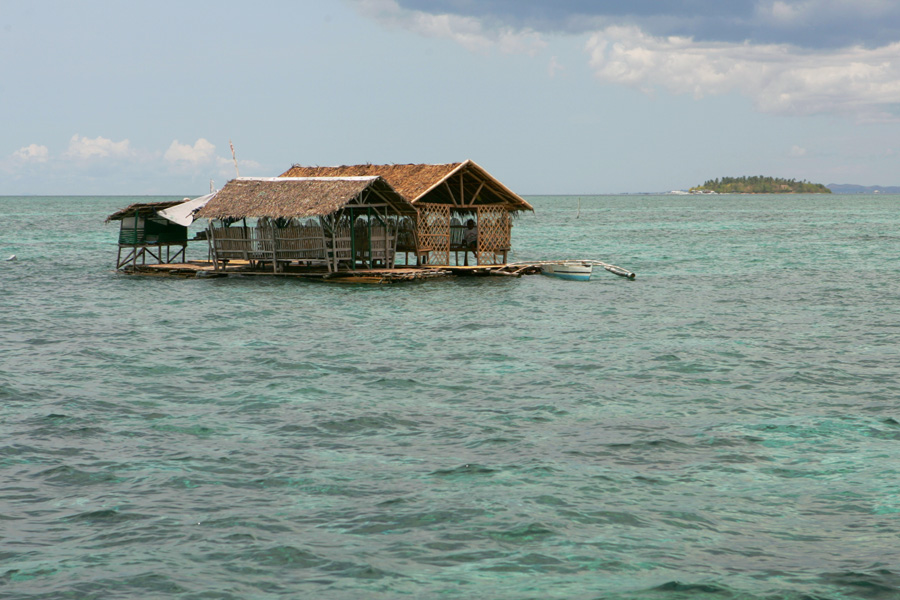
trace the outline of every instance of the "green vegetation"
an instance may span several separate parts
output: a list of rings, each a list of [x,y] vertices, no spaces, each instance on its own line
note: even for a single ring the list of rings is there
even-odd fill
[[[691,188],[690,192],[742,193],[759,194],[806,193],[832,193],[829,189],[822,184],[768,177],[759,176],[745,177],[736,178],[732,177],[724,177],[720,179],[708,180],[703,185]]]

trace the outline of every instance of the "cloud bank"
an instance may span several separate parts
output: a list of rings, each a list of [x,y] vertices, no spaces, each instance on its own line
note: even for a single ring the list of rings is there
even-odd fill
[[[215,156],[215,146],[204,138],[200,138],[192,146],[188,144],[181,144],[177,139],[173,141],[167,150],[164,155],[165,160],[175,163],[180,163],[195,166],[211,162]]]
[[[654,36],[681,36],[703,41],[718,41],[738,43],[788,43],[802,47],[833,48],[855,45],[878,47],[900,39],[900,4],[893,0],[634,0],[626,2],[618,0],[455,0],[397,0],[398,7],[411,12],[475,19],[493,25],[502,23],[517,29],[529,29],[540,32],[584,33],[613,26],[636,26]]]
[[[186,182],[202,181],[204,185],[209,178],[221,182],[235,177],[235,166],[231,157],[216,156],[216,146],[204,138],[199,138],[192,145],[173,140],[165,151],[135,148],[128,139],[117,141],[100,136],[92,138],[75,134],[63,151],[53,152],[45,144],[33,143],[0,157],[0,173],[6,173],[12,182],[38,176],[46,183],[101,179],[106,182],[116,177],[123,179],[122,185],[137,185],[143,181],[162,181],[177,177]],[[253,160],[240,160],[240,167],[249,174],[260,171],[261,164]]]
[[[374,18],[389,27],[406,29],[426,37],[452,40],[471,51],[486,52],[496,48],[505,53],[519,53],[535,55],[547,45],[539,34],[527,27],[515,27],[498,23],[486,24],[479,17],[442,12],[432,12],[421,10],[409,10],[401,7],[396,0],[356,0],[356,5],[362,14]]]
[[[492,49],[537,55],[548,45],[548,37],[568,34],[589,35],[584,49],[590,66],[598,80],[651,92],[659,90],[702,97],[736,91],[751,99],[759,112],[783,115],[833,114],[861,121],[897,120],[900,116],[900,2],[891,0],[637,0],[627,2],[602,0],[354,0],[360,12],[387,25],[407,29],[424,36],[450,39],[470,50],[484,52]],[[551,60],[550,77],[557,71],[556,57]]]
[[[35,144],[29,144],[31,145],[19,149],[12,154],[12,158],[16,161],[26,163],[31,162],[40,163],[47,162],[49,155],[49,150],[46,146]]]
[[[659,87],[677,94],[691,94],[697,98],[736,91],[752,99],[760,112],[788,115],[838,114],[861,120],[888,120],[896,118],[900,95],[900,42],[871,51],[857,47],[826,52],[799,52],[787,45],[759,45],[700,42],[678,37],[661,38],[650,36],[635,28],[614,27],[592,35],[586,45],[590,64],[597,78],[609,82],[631,86],[650,92]]]
[[[120,142],[114,142],[109,139],[98,136],[96,139],[90,139],[86,137],[80,137],[76,134],[70,140],[68,148],[64,153],[64,157],[81,160],[89,160],[97,158],[122,157],[129,157],[132,153],[129,140],[125,139]]]

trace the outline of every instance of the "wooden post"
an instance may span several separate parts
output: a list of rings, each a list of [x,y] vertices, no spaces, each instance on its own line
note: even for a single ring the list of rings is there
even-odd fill
[[[134,252],[132,260],[132,265],[133,271],[136,271],[137,253],[138,230],[139,210],[136,210],[134,219]]]
[[[218,252],[217,252],[213,221],[211,218],[208,223],[207,232],[207,238],[209,249],[209,256],[213,261],[214,270],[219,272],[219,265]]]
[[[374,267],[372,253],[372,208],[367,206],[367,228],[368,236],[367,234],[368,244],[368,266],[370,269]]]
[[[478,232],[476,238],[476,244],[475,253],[476,265],[480,266],[482,241],[483,233],[481,228],[482,224],[481,211],[480,207],[475,207],[476,217],[476,227],[478,228]]]
[[[270,228],[271,234],[271,238],[272,248],[271,248],[273,260],[273,273],[278,273],[278,259],[277,250],[276,227],[276,222],[272,219]]]

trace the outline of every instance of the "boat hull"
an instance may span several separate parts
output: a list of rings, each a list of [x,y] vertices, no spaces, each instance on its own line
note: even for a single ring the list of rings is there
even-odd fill
[[[579,263],[551,263],[541,265],[541,273],[563,279],[571,280],[586,281],[590,280],[592,272],[592,265]]]

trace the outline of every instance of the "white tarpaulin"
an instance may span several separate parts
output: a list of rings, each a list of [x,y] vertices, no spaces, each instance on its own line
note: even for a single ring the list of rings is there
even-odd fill
[[[157,214],[170,221],[183,226],[190,226],[194,219],[194,214],[207,204],[215,195],[215,192],[201,197],[186,201],[182,203],[160,211]]]

